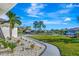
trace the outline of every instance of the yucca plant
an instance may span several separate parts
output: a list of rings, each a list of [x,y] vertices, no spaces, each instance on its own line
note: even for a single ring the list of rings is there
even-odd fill
[[[15,47],[16,47],[16,44],[14,43],[8,43],[8,47],[12,50],[10,51],[13,52]]]

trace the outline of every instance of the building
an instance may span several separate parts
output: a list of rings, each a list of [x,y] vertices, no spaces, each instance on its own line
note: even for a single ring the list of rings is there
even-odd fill
[[[65,34],[66,36],[71,37],[76,37],[76,31],[72,30],[68,30]]]
[[[0,18],[0,36],[1,38],[5,38],[10,37],[10,31],[8,30],[10,30],[9,26],[9,22],[8,24],[6,20],[5,22],[5,20]],[[15,27],[12,31],[12,37],[16,37],[15,38],[18,36],[17,31],[17,27]],[[3,24],[1,23],[6,22]]]

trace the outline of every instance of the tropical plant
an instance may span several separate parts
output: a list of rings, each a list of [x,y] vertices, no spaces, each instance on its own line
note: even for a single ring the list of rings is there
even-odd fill
[[[10,10],[7,14],[9,18],[10,28],[10,39],[12,39],[12,29],[14,28],[15,24],[17,24],[21,25],[21,21],[19,19],[21,18],[19,17],[11,11]]]
[[[15,46],[16,48],[16,44],[14,43],[8,43],[8,46],[11,50],[13,53]]]
[[[39,21],[38,26],[39,30],[42,30],[42,28],[46,28],[46,27],[43,22],[44,21]]]
[[[26,30],[31,30],[31,26],[26,26],[26,28],[25,26]]]
[[[35,28],[35,32],[37,30],[38,26],[38,21],[34,21],[33,24],[33,28]]]
[[[3,48],[8,48],[9,47],[13,52],[13,50],[16,46],[16,44],[14,43],[8,42],[5,40],[1,38],[0,39],[0,44],[1,44],[5,47]]]
[[[46,28],[46,27],[43,21],[35,21],[33,24],[33,28],[34,26],[35,30],[41,31],[43,29],[41,28]]]

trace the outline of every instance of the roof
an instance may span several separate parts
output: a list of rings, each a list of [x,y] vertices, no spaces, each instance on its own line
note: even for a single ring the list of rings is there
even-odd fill
[[[9,23],[5,23],[0,25],[3,27],[9,27],[11,25]],[[19,24],[15,24],[15,27],[19,26],[17,25]]]
[[[0,22],[6,21],[4,19],[0,18]]]
[[[2,24],[2,23],[7,21],[1,18],[0,19],[0,24]]]
[[[9,27],[10,26],[9,22],[1,18],[0,19],[0,25],[3,27]],[[15,24],[15,27],[19,26],[17,25],[19,24]]]
[[[15,7],[15,3],[0,3],[0,15],[7,13],[11,8],[13,8],[14,5]]]

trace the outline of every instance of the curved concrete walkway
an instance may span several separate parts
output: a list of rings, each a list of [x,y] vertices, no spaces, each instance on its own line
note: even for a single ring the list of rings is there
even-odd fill
[[[46,43],[45,43],[41,41],[39,41],[35,39],[33,39],[33,40],[43,44],[46,45],[46,49],[45,50],[41,55],[42,56],[60,56],[60,52],[58,48],[56,46]],[[27,37],[27,38],[32,40],[32,38]]]
[[[45,43],[41,41],[40,41],[33,39],[36,41],[41,43],[45,45],[46,47],[45,51],[40,55],[43,56],[60,56],[60,52],[58,48],[56,46],[46,43]]]
[[[56,46],[46,43],[44,43],[47,47],[46,51],[41,55],[44,56],[60,56],[60,54],[59,50]]]

